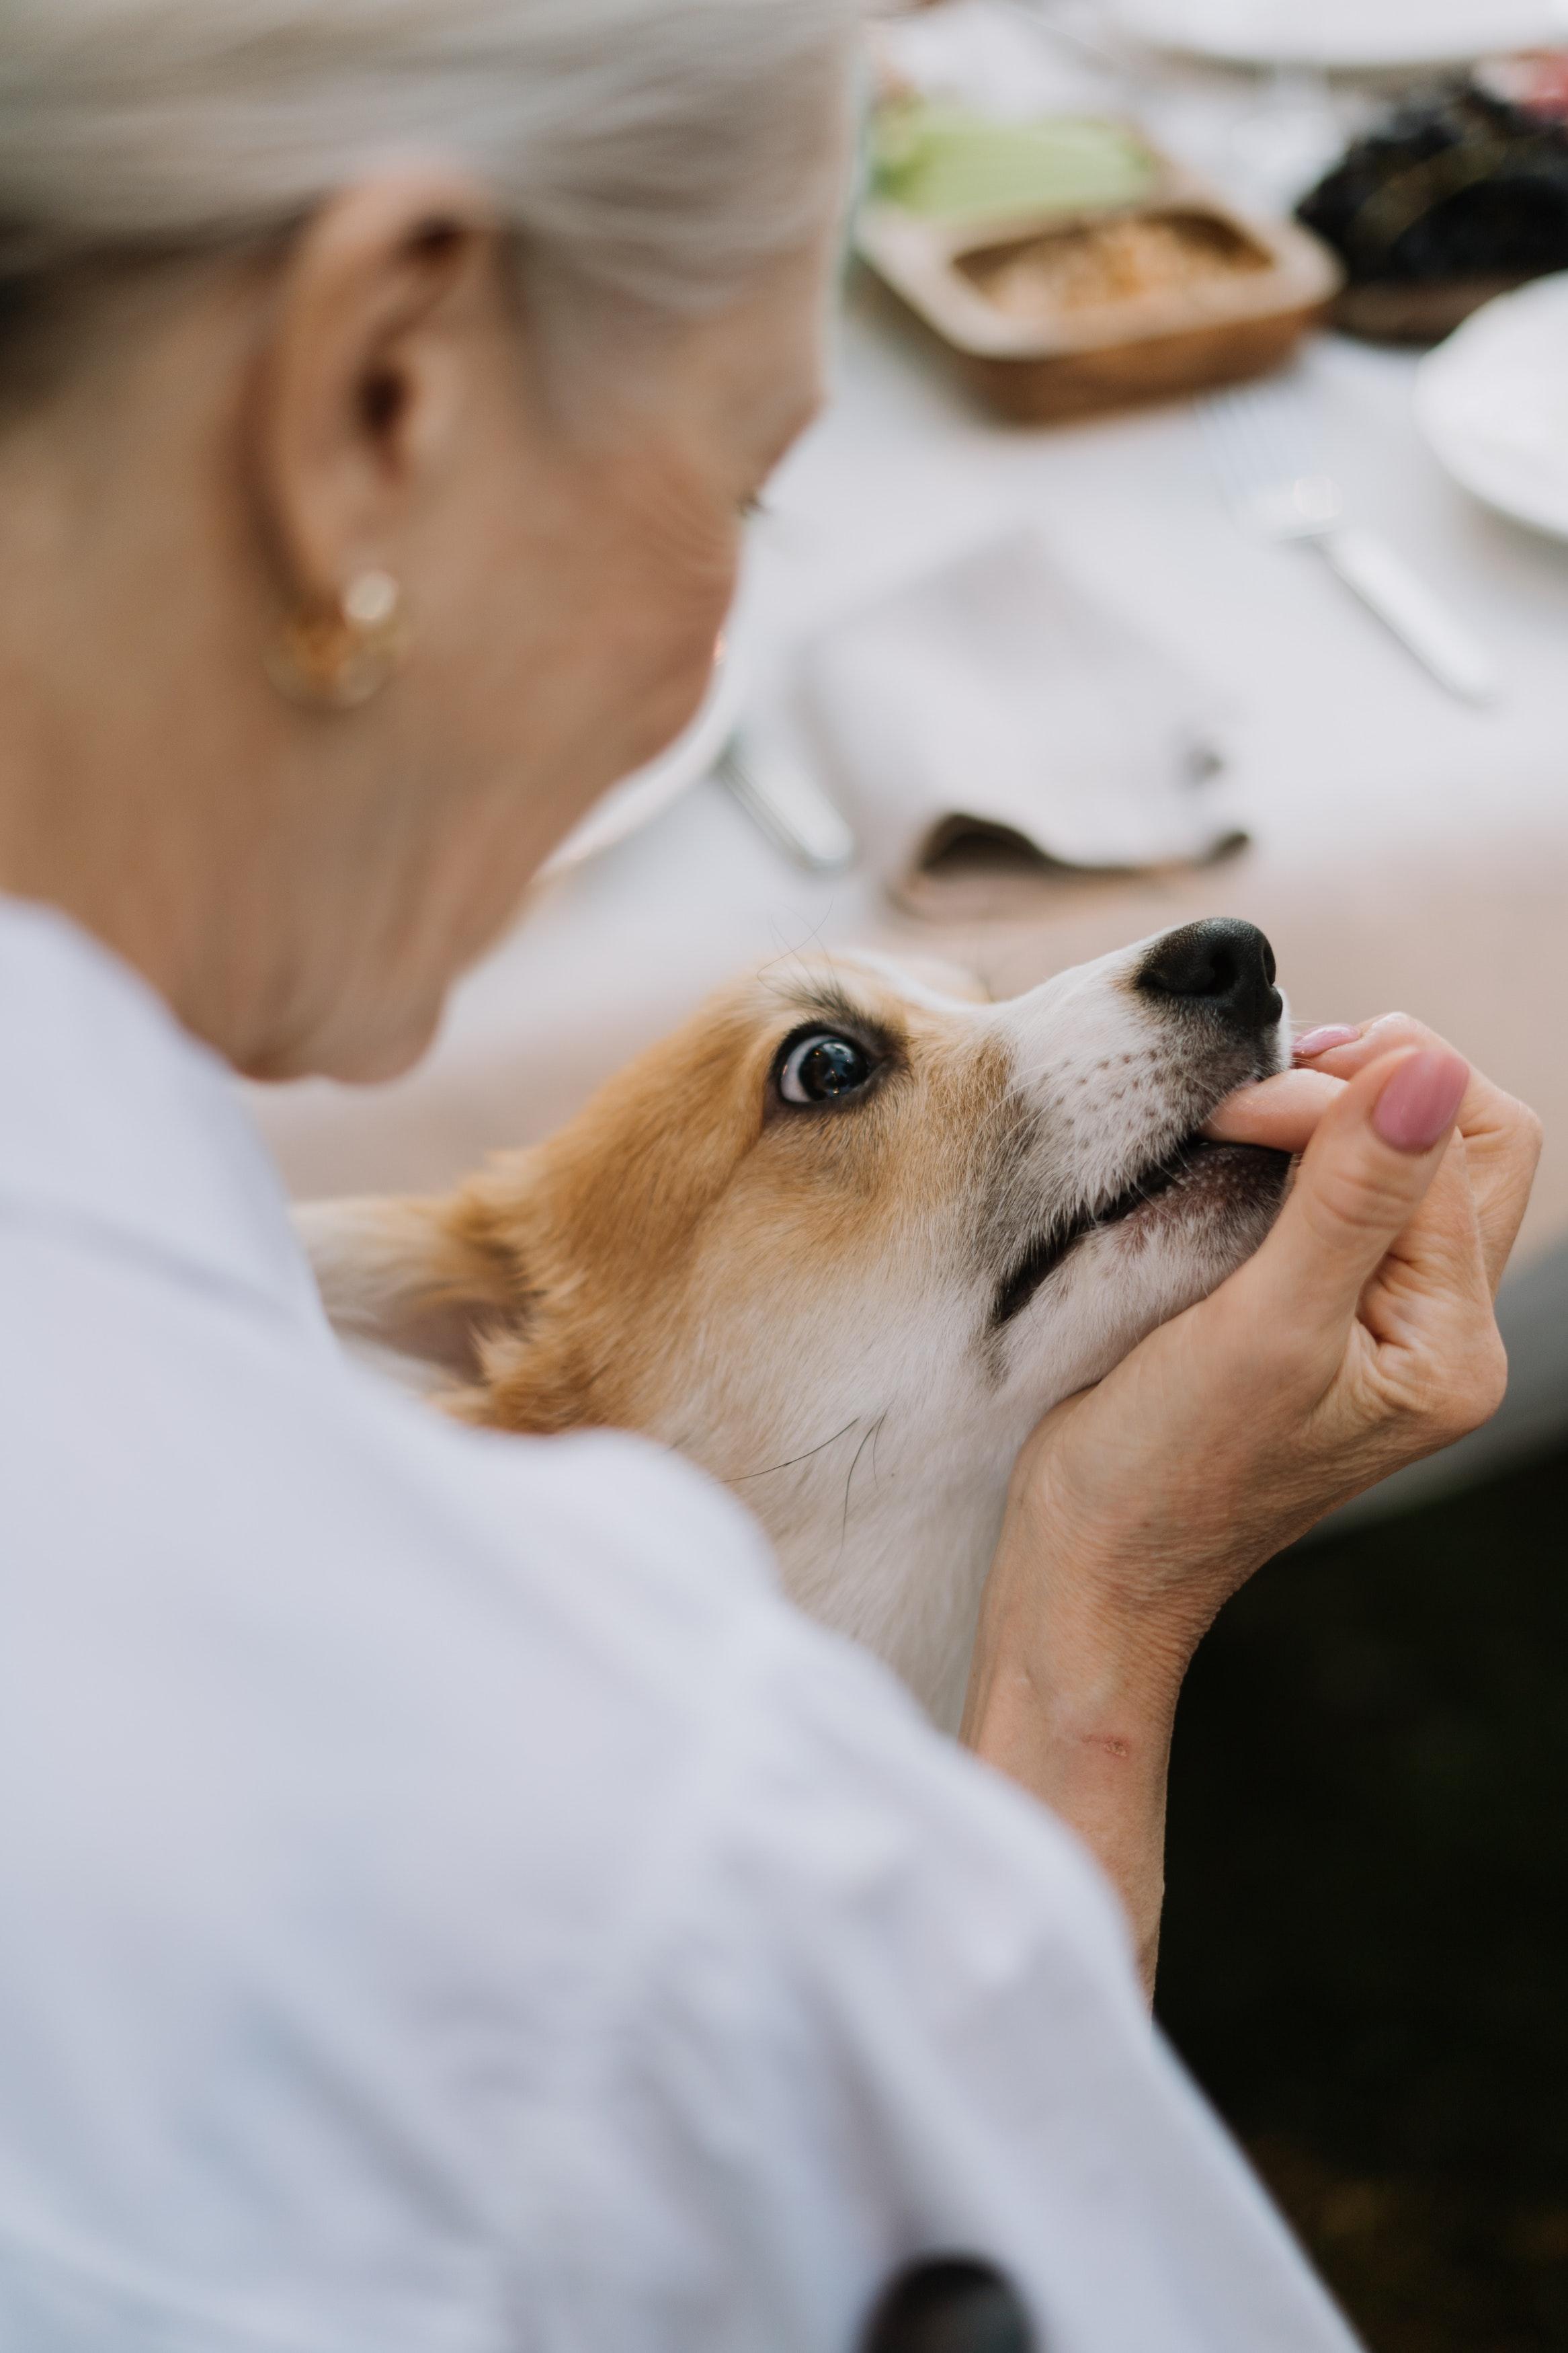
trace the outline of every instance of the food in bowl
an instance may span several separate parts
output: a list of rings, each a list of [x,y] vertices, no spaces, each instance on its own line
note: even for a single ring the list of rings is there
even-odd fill
[[[962,256],[957,267],[994,305],[1012,318],[1041,320],[1161,294],[1189,292],[1237,274],[1268,269],[1272,257],[1237,227],[1214,215],[1179,210],[1111,218],[1047,232]]]

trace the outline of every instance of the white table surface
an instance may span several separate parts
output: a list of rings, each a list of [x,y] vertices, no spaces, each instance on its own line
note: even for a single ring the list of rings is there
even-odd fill
[[[536,1139],[570,1113],[596,1082],[738,967],[808,945],[900,941],[971,955],[998,993],[1197,912],[1240,912],[1268,928],[1301,1018],[1353,1018],[1399,1003],[1425,1015],[1543,1111],[1550,1141],[1526,1251],[1568,1234],[1568,1060],[1557,1035],[1568,993],[1568,550],[1496,519],[1447,481],[1413,430],[1410,358],[1321,338],[1303,362],[1321,403],[1330,457],[1358,519],[1382,529],[1485,635],[1503,660],[1507,691],[1495,710],[1466,709],[1434,686],[1307,550],[1257,546],[1239,535],[1215,494],[1191,410],[1172,406],[1068,428],[1025,429],[994,423],[935,373],[863,286],[850,295],[828,412],[782,472],[756,534],[741,616],[761,694],[803,638],[868,596],[1009,525],[1031,522],[1084,584],[1211,682],[1230,712],[1236,782],[1256,843],[1238,860],[1173,881],[1063,882],[1042,922],[952,934],[895,915],[870,876],[805,877],[764,842],[716,782],[704,782],[638,836],[537,894],[511,936],[458,990],[438,1047],[410,1079],[366,1092],[318,1083],[255,1092],[255,1109],[299,1194],[440,1186],[494,1146]]]

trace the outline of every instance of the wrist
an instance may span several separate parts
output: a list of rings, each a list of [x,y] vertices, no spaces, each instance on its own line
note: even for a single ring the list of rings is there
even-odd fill
[[[1013,1707],[1032,1702],[1054,1720],[1091,1734],[1169,1718],[1194,1650],[1212,1617],[1185,1562],[1169,1557],[1171,1530],[1143,1526],[1131,1512],[1126,1525],[1082,1527],[1080,1517],[1035,1478],[1011,1497],[979,1616],[971,1679],[971,1705],[996,1704],[1008,1688]]]
[[[1106,1606],[1095,1596],[1068,1590],[1016,1597],[993,1588],[986,1595],[972,1662],[964,1737],[1007,1726],[1009,1737],[1094,1750],[1122,1758],[1167,1741],[1175,1706],[1198,1635],[1163,1618]]]
[[[1064,1599],[1061,1608],[1023,1615],[1004,1606],[987,1609],[975,1652],[961,1737],[976,1755],[1035,1797],[1079,1834],[1111,1880],[1125,1905],[1139,1968],[1148,1989],[1152,1988],[1163,1895],[1165,1792],[1175,1705],[1191,1652],[1185,1642]]]

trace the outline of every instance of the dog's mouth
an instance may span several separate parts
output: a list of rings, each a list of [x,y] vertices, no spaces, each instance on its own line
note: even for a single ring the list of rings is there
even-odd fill
[[[1231,1171],[1243,1182],[1279,1181],[1289,1166],[1288,1155],[1258,1146],[1214,1143],[1194,1133],[1161,1159],[1147,1166],[1115,1198],[1092,1208],[1085,1207],[1068,1219],[1059,1219],[1032,1240],[999,1282],[992,1310],[992,1327],[1002,1329],[1028,1305],[1041,1287],[1089,1235],[1122,1224],[1195,1179]]]

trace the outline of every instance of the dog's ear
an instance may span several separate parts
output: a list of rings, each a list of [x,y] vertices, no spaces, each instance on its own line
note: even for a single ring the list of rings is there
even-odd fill
[[[296,1207],[293,1219],[316,1278],[329,1318],[342,1337],[416,1359],[468,1379],[478,1372],[480,1340],[519,1314],[519,1289],[513,1259],[467,1216],[462,1195],[441,1198],[401,1197],[341,1198]]]

